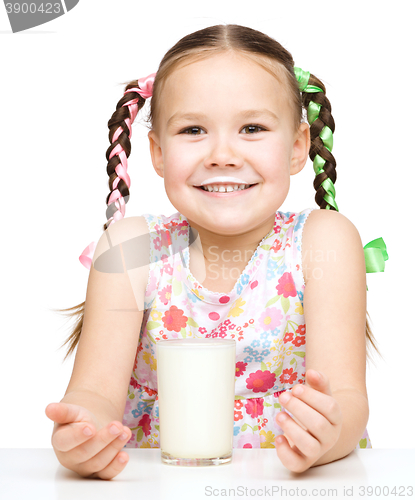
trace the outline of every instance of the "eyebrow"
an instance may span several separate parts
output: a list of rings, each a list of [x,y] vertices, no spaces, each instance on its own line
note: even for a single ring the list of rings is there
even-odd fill
[[[242,111],[236,115],[241,118],[259,118],[265,115],[275,121],[279,121],[277,115],[268,109],[264,108],[262,109],[254,109]],[[207,115],[200,113],[177,112],[171,116],[167,122],[167,128],[180,120],[192,120],[207,119]]]

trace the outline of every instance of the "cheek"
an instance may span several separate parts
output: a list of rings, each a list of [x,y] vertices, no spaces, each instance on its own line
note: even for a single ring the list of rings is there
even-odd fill
[[[187,170],[189,170],[194,161],[195,153],[191,151],[191,149],[183,147],[184,146],[179,144],[175,144],[165,149],[164,154],[164,163],[166,167],[173,171],[177,172],[178,175],[183,174]]]
[[[175,159],[171,157],[165,164],[164,173],[164,180],[166,191],[171,193],[173,196],[175,192],[180,192],[180,190],[186,187],[189,182],[190,172],[184,163],[179,157]]]
[[[265,170],[264,172],[270,181],[280,182],[290,177],[290,162],[291,158],[290,151],[285,147],[276,145],[263,152],[262,158],[260,160],[260,165],[262,165]]]

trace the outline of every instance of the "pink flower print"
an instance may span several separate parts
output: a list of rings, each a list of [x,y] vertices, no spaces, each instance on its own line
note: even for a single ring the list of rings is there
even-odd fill
[[[283,318],[281,311],[275,307],[269,307],[262,313],[259,319],[259,323],[263,330],[272,330],[277,327],[281,325],[281,321]]]
[[[157,394],[157,391],[153,390],[146,386],[144,386],[144,391],[150,396],[155,395],[153,394]]]
[[[131,377],[130,381],[130,385],[134,388],[135,388],[135,389],[140,387],[140,385],[136,380],[134,377]],[[135,371],[136,367],[134,370]]]
[[[141,426],[145,436],[148,436],[150,434],[151,430],[151,420],[148,414],[144,414],[138,423],[138,426]]]
[[[147,290],[145,294],[145,296],[149,296],[152,291],[156,288],[157,279],[154,273],[152,271],[150,274],[150,278]]]
[[[299,325],[296,331],[299,335],[305,335],[306,331],[306,326],[304,323],[303,325]]]
[[[259,370],[254,373],[251,373],[246,380],[246,387],[253,390],[253,392],[265,392],[269,389],[273,387],[276,377],[276,375],[267,370],[265,371]]]
[[[241,410],[243,407],[243,402],[240,400],[235,400],[234,404],[234,408],[238,410]]]
[[[172,244],[170,232],[165,230],[162,230],[160,234],[160,242],[161,246],[169,248],[168,247]]]
[[[281,391],[274,392],[273,395],[275,397],[279,397],[279,395],[283,393],[284,391],[285,393],[285,390],[281,390]]]
[[[188,223],[185,221],[180,222],[182,223],[177,223],[173,221],[170,222],[165,224],[165,227],[170,230],[171,234],[177,234],[177,236],[186,235],[187,233]]]
[[[251,398],[253,399],[248,399],[246,405],[245,404],[246,413],[251,415],[251,417],[255,418],[263,414],[263,398]]]
[[[305,344],[305,336],[297,336],[292,342],[296,347],[300,347],[300,346]]]
[[[278,240],[280,239],[276,239],[272,246],[269,248],[275,253],[277,253],[280,249],[282,245],[282,243]]]
[[[294,335],[292,332],[287,332],[284,336],[283,340],[285,344],[289,342],[293,339]]]
[[[163,272],[171,276],[173,273],[173,268],[169,263],[165,263],[163,266]]]
[[[291,384],[297,379],[297,374],[295,371],[293,374],[293,368],[289,368],[291,369],[284,369],[282,374],[280,375],[279,379],[282,384],[286,383]]]
[[[236,363],[235,376],[238,377],[242,375],[245,371],[246,369],[247,363],[245,363],[241,361],[240,361]]]
[[[291,272],[285,272],[282,276],[278,281],[278,284],[276,288],[279,295],[283,295],[286,298],[292,296],[290,297],[295,297],[297,294],[296,288],[294,282]]]
[[[164,324],[165,328],[170,331],[180,332],[182,328],[185,328],[187,323],[188,318],[184,314],[183,310],[179,309],[174,305],[170,307],[170,309],[166,311],[162,319]]]
[[[167,305],[169,302],[171,298],[172,292],[172,287],[171,285],[167,285],[159,292],[158,293],[160,300],[164,305]]]
[[[131,402],[128,400],[127,400],[124,412],[124,415],[128,414],[130,411],[132,407]]]
[[[159,237],[155,237],[153,241],[154,247],[156,250],[160,250],[161,248],[161,238]]]
[[[238,448],[260,448],[260,438],[258,434],[251,434],[248,432],[244,433],[242,433],[238,441]]]
[[[243,417],[243,415],[241,411],[234,411],[234,420],[235,422],[242,419]]]

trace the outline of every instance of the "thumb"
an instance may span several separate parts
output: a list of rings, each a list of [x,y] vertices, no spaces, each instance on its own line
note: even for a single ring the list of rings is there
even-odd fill
[[[70,423],[75,422],[87,421],[88,419],[86,414],[85,409],[80,406],[66,403],[51,403],[46,407],[45,412],[46,416],[51,420],[57,423],[62,424]]]
[[[325,374],[314,369],[310,369],[306,371],[306,383],[311,387],[321,392],[331,396],[332,395],[330,387],[329,379]]]

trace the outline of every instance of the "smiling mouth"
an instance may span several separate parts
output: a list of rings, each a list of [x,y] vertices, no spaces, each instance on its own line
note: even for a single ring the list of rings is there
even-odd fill
[[[227,194],[233,194],[233,193],[246,191],[257,185],[258,184],[252,184],[242,189],[240,189],[229,191],[216,191],[214,190],[210,191],[202,186],[195,186],[196,188],[201,190],[207,193],[218,194],[226,195]]]

